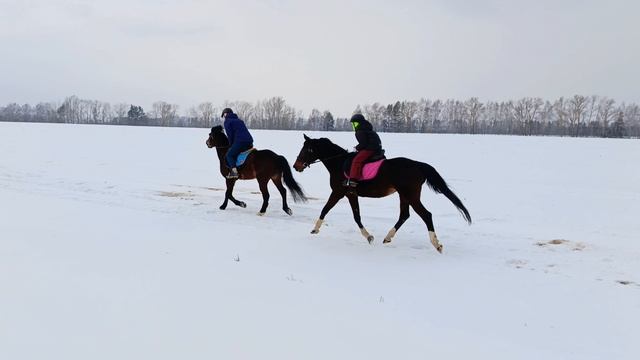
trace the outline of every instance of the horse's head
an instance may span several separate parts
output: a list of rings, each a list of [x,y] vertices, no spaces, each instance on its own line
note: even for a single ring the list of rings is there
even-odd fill
[[[206,144],[208,148],[227,146],[230,145],[226,136],[223,132],[223,127],[219,125],[212,127],[207,140],[206,139]]]
[[[305,140],[302,148],[293,166],[296,171],[301,172],[306,168],[312,163],[320,159],[319,148],[318,149],[320,139],[315,139],[309,138],[307,135],[303,135]]]

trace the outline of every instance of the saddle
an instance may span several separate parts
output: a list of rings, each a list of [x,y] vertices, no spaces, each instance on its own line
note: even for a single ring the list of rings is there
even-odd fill
[[[379,169],[386,158],[383,150],[380,152],[375,154],[366,160],[363,167],[362,171],[361,178],[355,180],[365,181],[375,178],[377,174]],[[345,178],[348,178],[353,160],[358,153],[354,152],[348,154],[343,165],[343,169]]]
[[[240,153],[237,158],[236,163],[236,167],[239,168],[242,166],[252,151],[258,150],[253,147]]]

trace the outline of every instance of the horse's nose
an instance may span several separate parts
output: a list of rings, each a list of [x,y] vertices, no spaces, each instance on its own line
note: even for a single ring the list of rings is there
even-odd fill
[[[297,160],[296,161],[293,166],[294,169],[298,172],[302,172],[304,169],[304,167],[301,161]]]

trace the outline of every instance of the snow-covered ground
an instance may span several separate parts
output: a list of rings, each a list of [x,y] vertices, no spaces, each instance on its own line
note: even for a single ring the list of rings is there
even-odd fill
[[[414,212],[389,246],[381,240],[398,218],[398,197],[360,200],[364,224],[376,238],[372,246],[359,233],[345,199],[331,211],[319,235],[309,234],[329,192],[327,171],[320,163],[295,176],[312,199],[306,204],[289,203],[295,213],[291,218],[281,210],[279,194],[271,184],[271,202],[266,217],[255,216],[262,201],[255,181],[238,182],[235,195],[249,205],[220,211],[224,187],[215,153],[204,145],[209,129],[189,129],[0,123],[0,359],[469,359],[636,359],[640,357],[640,140],[398,134],[380,134],[389,157],[404,156],[433,164],[469,208],[475,224],[468,226],[447,199],[424,188],[422,200],[432,213],[445,254],[438,254],[429,243],[425,225]],[[257,146],[284,154],[292,164],[303,142],[301,132],[253,131]],[[311,137],[326,136],[349,149],[355,141],[351,133],[308,133]]]

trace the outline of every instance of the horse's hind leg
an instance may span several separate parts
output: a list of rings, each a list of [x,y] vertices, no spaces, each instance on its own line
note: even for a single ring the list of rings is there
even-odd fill
[[[262,178],[258,178],[259,187],[262,194],[263,200],[262,206],[258,215],[262,216],[266,213],[266,209],[267,209],[270,196],[268,189],[268,183],[269,179]]]
[[[281,176],[277,176],[272,178],[273,183],[275,184],[282,197],[282,208],[288,215],[292,215],[292,210],[288,207],[287,200],[287,194],[286,189],[283,185]]]
[[[361,222],[361,218],[359,208],[359,203],[357,195],[353,194],[354,195],[348,195],[348,199],[350,203],[352,210],[354,219],[360,230],[362,235],[366,238],[369,243],[373,243],[374,237],[368,233]]]
[[[396,233],[403,224],[410,216],[409,206],[409,202],[402,196],[400,196],[400,213],[399,218],[395,225],[389,232],[385,238],[384,237],[383,243],[387,243],[391,242]]]
[[[438,252],[442,253],[442,246],[439,242],[435,233],[434,227],[432,219],[432,214],[426,209],[418,198],[418,199],[412,202],[411,201],[411,205],[414,210],[423,220],[426,224],[429,232],[429,237],[432,244]]]

